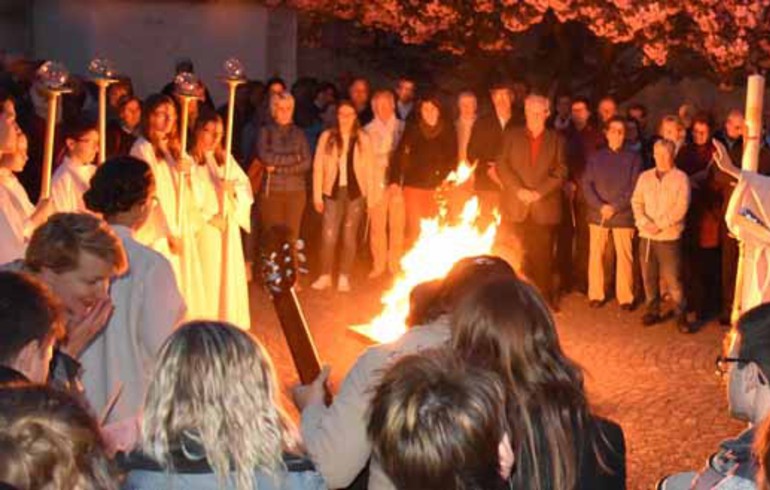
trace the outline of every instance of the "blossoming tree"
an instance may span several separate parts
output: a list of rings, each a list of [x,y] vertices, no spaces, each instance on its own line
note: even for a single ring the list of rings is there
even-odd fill
[[[664,66],[674,50],[687,50],[701,55],[718,77],[723,78],[758,67],[768,68],[767,56],[770,52],[770,0],[270,0],[271,4],[287,4],[305,12],[352,20],[363,26],[396,33],[406,44],[418,44],[431,42],[443,50],[459,54],[475,49],[497,52],[514,50],[516,34],[524,32],[541,23],[547,15],[553,15],[561,23],[573,21],[583,24],[599,38],[615,44],[631,43],[642,50],[645,63]]]

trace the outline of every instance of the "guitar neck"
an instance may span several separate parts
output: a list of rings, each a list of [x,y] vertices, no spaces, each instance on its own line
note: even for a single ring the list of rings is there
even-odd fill
[[[322,368],[319,356],[294,289],[292,288],[287,291],[278,293],[272,293],[273,303],[296,368],[302,384],[308,384],[315,380],[320,373]]]

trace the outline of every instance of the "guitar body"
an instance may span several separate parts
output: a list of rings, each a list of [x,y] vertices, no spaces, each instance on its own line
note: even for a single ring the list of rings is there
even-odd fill
[[[279,227],[268,230],[262,253],[262,269],[263,281],[270,294],[281,326],[302,384],[310,384],[320,373],[322,368],[319,356],[297,297],[293,287],[296,282],[298,272],[296,246],[287,241],[287,230]]]

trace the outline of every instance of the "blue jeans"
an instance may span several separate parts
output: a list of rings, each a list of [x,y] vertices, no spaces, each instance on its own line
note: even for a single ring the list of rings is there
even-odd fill
[[[334,255],[341,230],[343,242],[342,254],[340,258],[339,273],[345,275],[350,275],[355,258],[357,245],[357,231],[364,212],[364,200],[361,196],[352,200],[348,197],[346,188],[340,188],[336,199],[323,196],[324,206],[322,224],[321,262],[321,274],[331,274],[334,261]]]
[[[639,249],[639,257],[646,299],[647,312],[659,314],[661,301],[660,292],[660,284],[661,280],[666,284],[675,306],[676,313],[684,313],[686,305],[683,292],[682,277],[682,244],[681,239],[670,241],[659,241],[641,238]]]

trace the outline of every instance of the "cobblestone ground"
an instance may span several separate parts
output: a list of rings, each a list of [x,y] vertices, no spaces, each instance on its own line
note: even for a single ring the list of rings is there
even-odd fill
[[[627,448],[628,489],[651,489],[661,477],[674,472],[700,467],[722,438],[738,433],[742,428],[741,423],[731,420],[727,413],[724,384],[714,373],[714,360],[719,351],[725,330],[714,323],[707,325],[696,334],[687,336],[678,333],[672,323],[643,329],[640,324],[641,311],[629,314],[610,304],[597,311],[589,309],[584,296],[574,295],[563,300],[557,323],[565,351],[585,368],[590,399],[597,412],[620,422],[625,433]],[[360,280],[354,293],[345,295],[332,292],[317,293],[306,287],[299,295],[322,359],[333,366],[332,383],[337,385],[367,342],[347,330],[348,325],[367,322],[379,309],[379,298],[385,284]],[[252,295],[254,332],[263,341],[273,357],[283,386],[287,387],[297,382],[293,364],[270,303],[262,289],[253,288]],[[287,403],[290,413],[296,418],[296,411]]]

